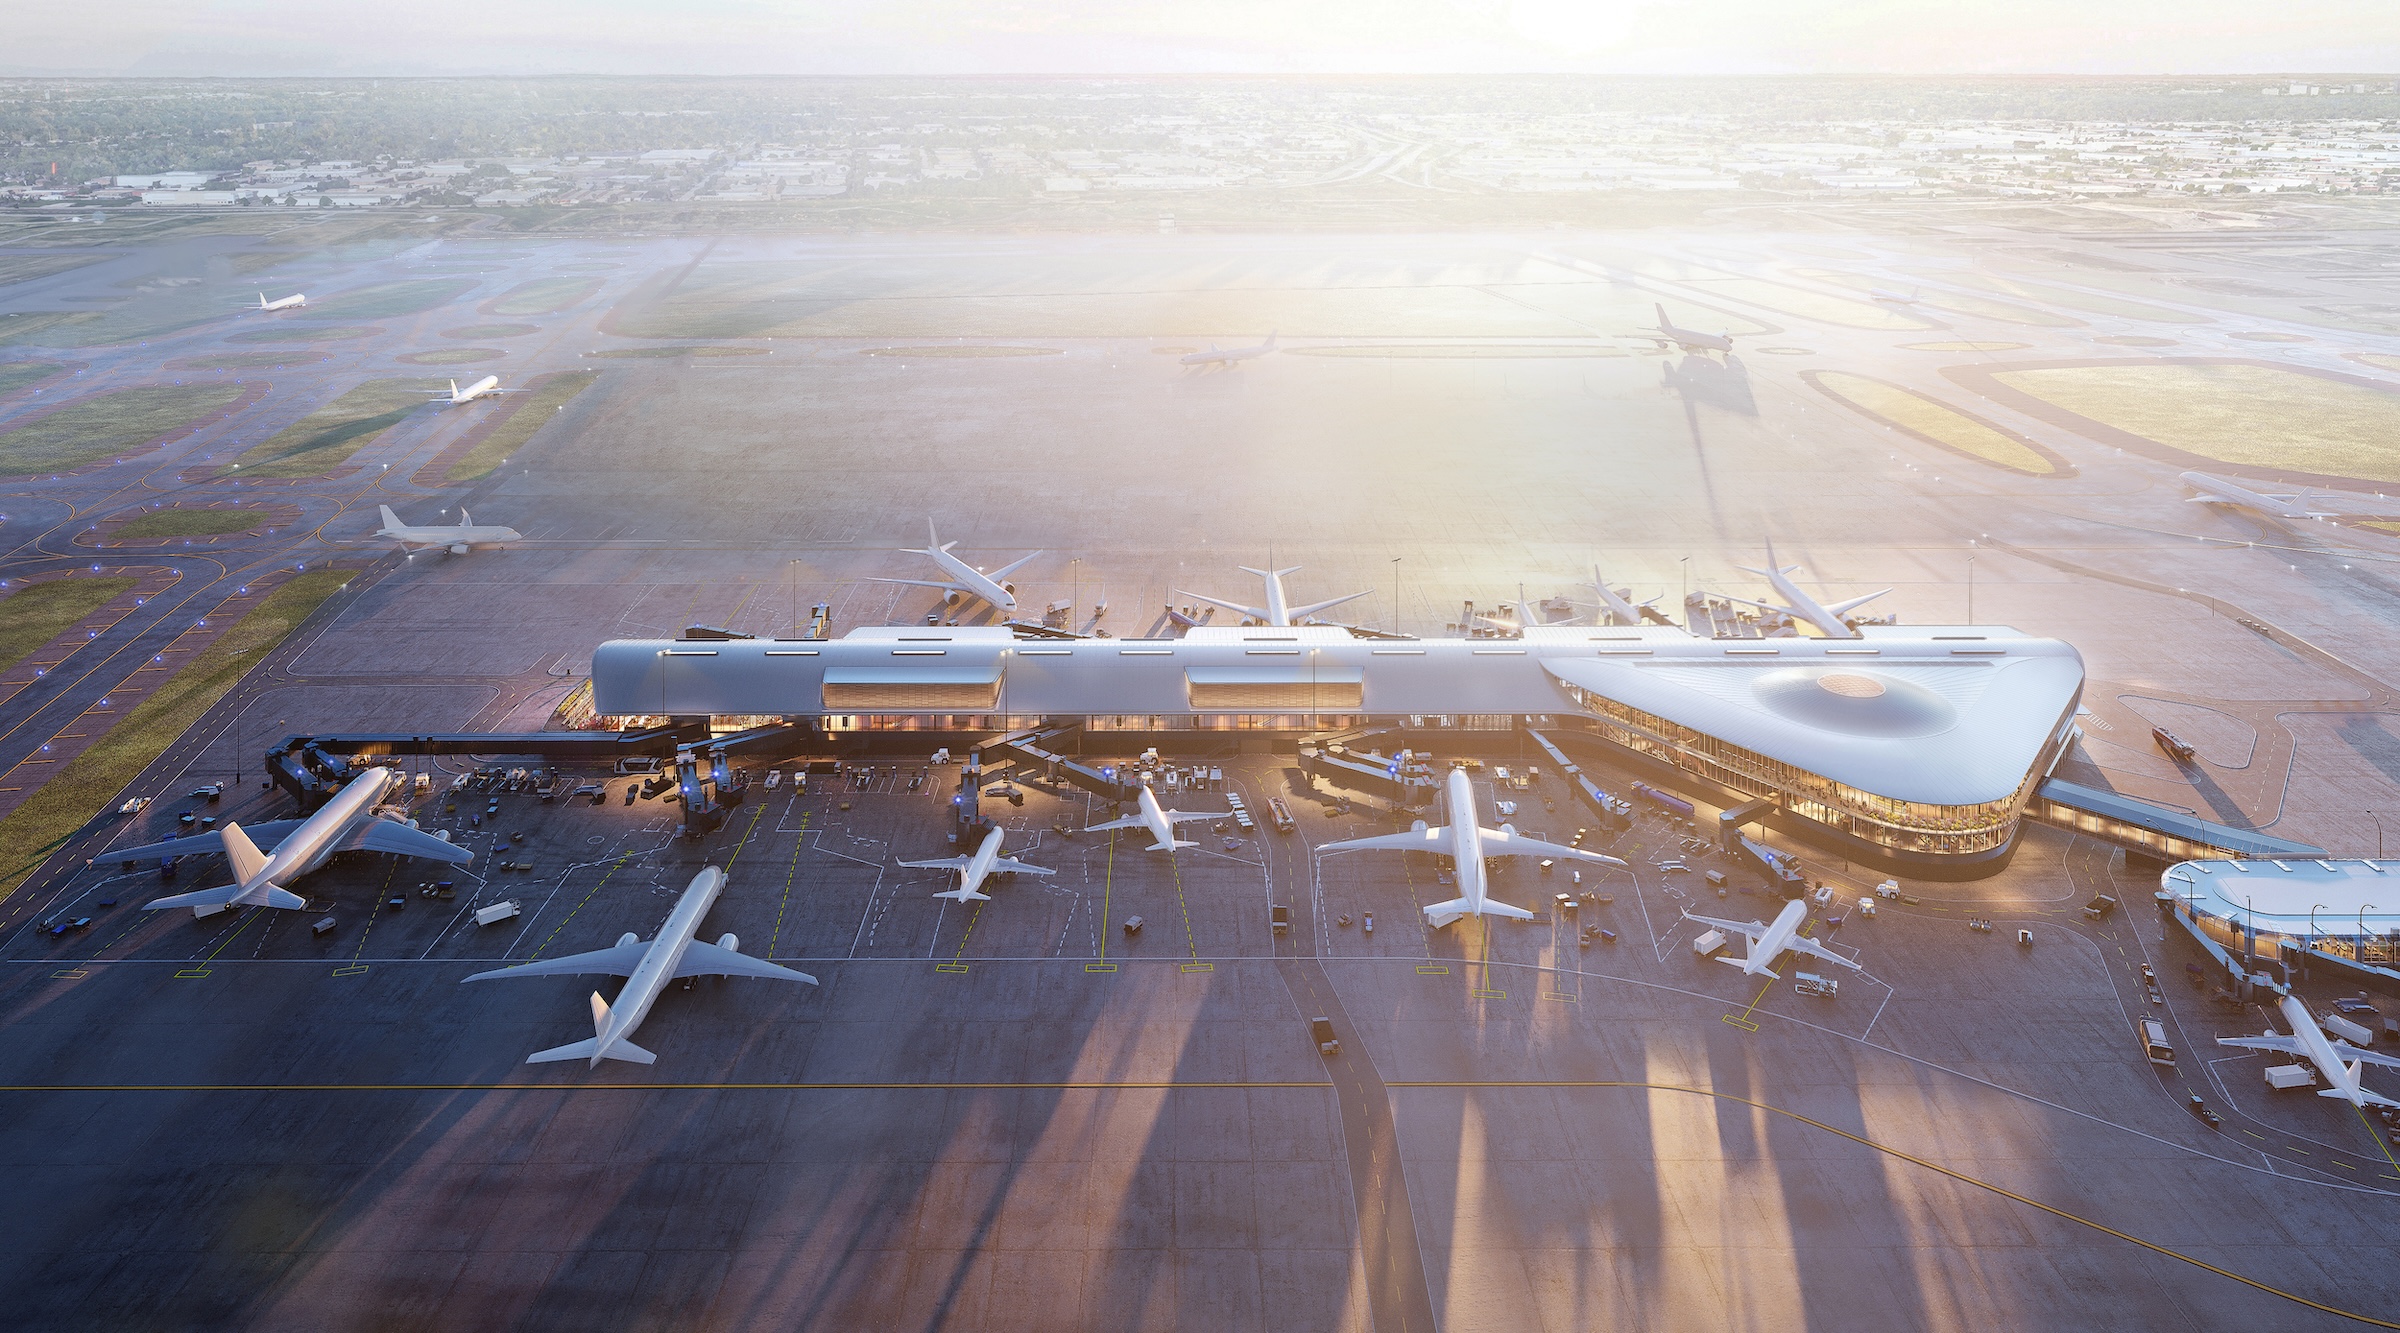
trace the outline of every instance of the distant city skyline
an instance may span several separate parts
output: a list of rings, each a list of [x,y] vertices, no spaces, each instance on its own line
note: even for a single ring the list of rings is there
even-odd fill
[[[2298,0],[2271,6],[2216,0],[1326,0],[1298,6],[1243,0],[1108,3],[1103,0],[860,0],[845,4],[743,0],[503,0],[502,4],[423,0],[398,20],[319,0],[114,0],[91,6],[18,5],[0,20],[0,75],[31,76],[791,75],[795,76],[1565,73],[1687,75],[1797,74],[2364,75],[2400,70],[2400,7],[2389,0]]]

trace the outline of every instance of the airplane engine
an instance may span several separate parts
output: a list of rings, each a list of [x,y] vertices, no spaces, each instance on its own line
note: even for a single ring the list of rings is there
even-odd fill
[[[456,555],[464,555],[469,553],[469,546],[464,543],[458,543],[448,546],[449,553]]]
[[[1420,834],[1425,832],[1429,829],[1428,821],[1421,819],[1413,821],[1412,827],[1412,831]]]
[[[640,943],[638,934],[631,932],[625,932],[617,942],[619,947],[631,946]]]
[[[947,606],[956,606],[962,601],[962,594],[955,591],[944,593],[943,603]]]
[[[1001,585],[1003,590],[1013,595],[1017,592],[1017,587],[1014,583],[1004,582]]]
[[[736,934],[729,932],[720,937],[716,943],[719,947],[731,952],[739,952],[739,940]]]
[[[1510,837],[1514,837],[1516,832],[1512,824],[1504,823],[1501,827],[1501,831],[1506,835]]]

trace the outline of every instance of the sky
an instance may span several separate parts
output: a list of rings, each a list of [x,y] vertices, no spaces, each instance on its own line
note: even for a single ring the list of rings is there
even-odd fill
[[[1587,72],[1622,74],[2400,74],[2400,0],[1171,0],[411,0],[370,5],[359,0],[0,0],[0,71],[20,75],[294,76],[487,74],[748,75],[890,75]]]

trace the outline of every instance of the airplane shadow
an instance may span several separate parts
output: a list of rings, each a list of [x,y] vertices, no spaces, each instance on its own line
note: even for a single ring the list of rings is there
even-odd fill
[[[1758,411],[1747,370],[1740,358],[1729,354],[1722,363],[1702,355],[1686,355],[1681,360],[1662,363],[1661,387],[1677,392],[1689,406],[1705,405],[1746,416],[1756,416]]]

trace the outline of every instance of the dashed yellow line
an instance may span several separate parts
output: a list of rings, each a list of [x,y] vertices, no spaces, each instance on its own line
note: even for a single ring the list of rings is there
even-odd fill
[[[554,942],[581,909],[589,903],[613,876],[620,869],[634,856],[629,852],[617,860],[567,915],[558,924],[551,933],[528,957],[527,961],[535,960]],[[362,936],[361,948],[364,941]]]
[[[805,846],[805,838],[813,811],[804,812],[778,908],[766,955],[771,958],[774,954],[781,927],[788,905],[800,855]]]

